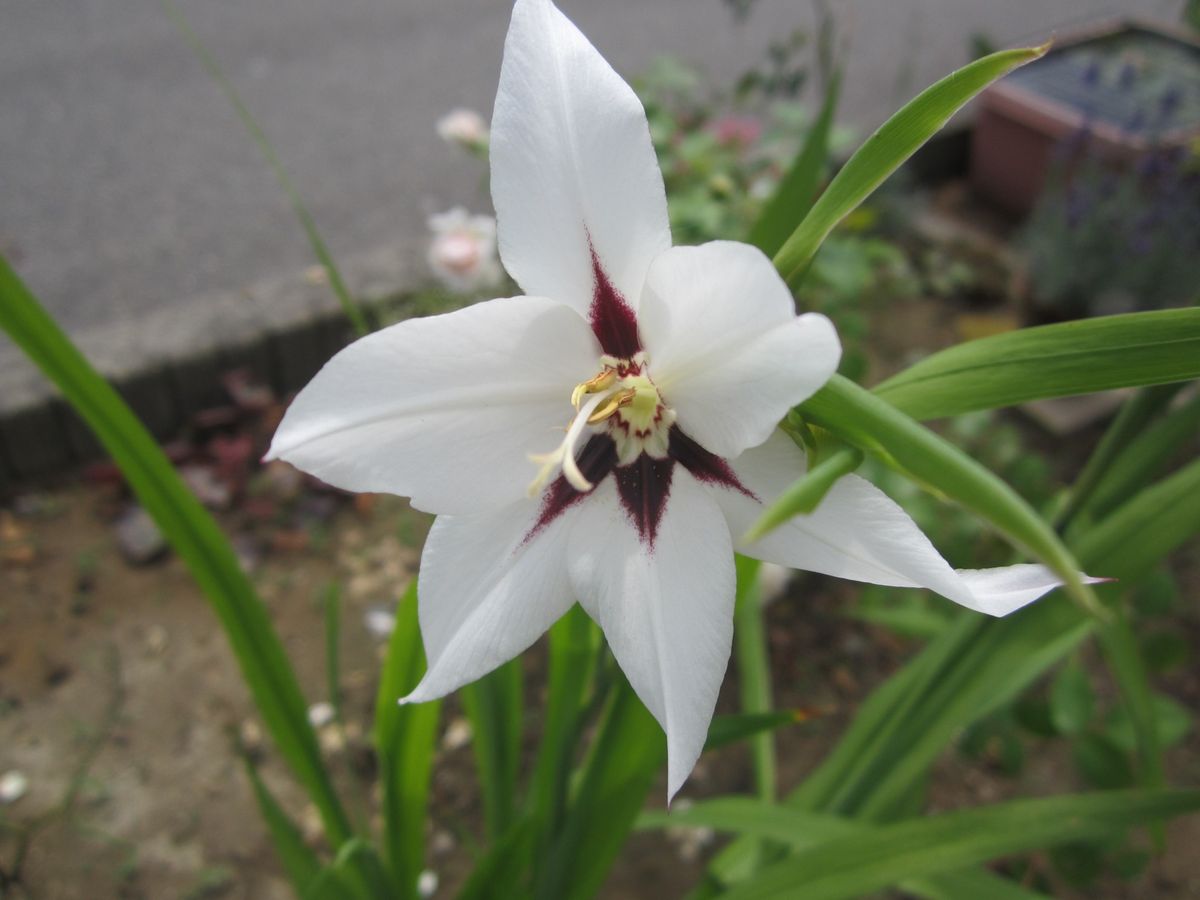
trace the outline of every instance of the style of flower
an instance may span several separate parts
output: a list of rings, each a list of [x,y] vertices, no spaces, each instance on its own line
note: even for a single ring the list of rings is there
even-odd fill
[[[475,111],[463,108],[456,108],[439,119],[436,125],[436,130],[440,138],[448,143],[456,144],[470,150],[475,151],[487,146],[489,133],[486,121]]]
[[[525,650],[576,601],[599,623],[622,670],[668,736],[668,795],[678,792],[703,747],[732,644],[735,541],[805,469],[805,456],[776,426],[789,409],[815,392],[835,371],[841,350],[832,324],[820,314],[796,315],[791,295],[765,256],[750,246],[725,241],[672,249],[664,191],[642,107],[633,92],[550,0],[516,0],[493,117],[491,186],[498,215],[500,258],[527,295],[485,302],[445,315],[407,321],[359,340],[333,358],[290,406],[269,452],[339,487],[410,496],[415,507],[438,514],[424,548],[419,577],[419,616],[429,669],[406,702],[431,700],[473,681]],[[740,551],[774,563],[877,584],[930,588],[974,610],[1002,615],[1036,598],[1058,582],[1040,565],[956,573],[897,505],[862,478],[840,479],[813,514],[799,517]]]
[[[427,260],[433,273],[443,285],[454,291],[471,292],[497,285],[503,276],[496,255],[496,224],[494,218],[484,215],[472,215],[460,206],[449,211],[429,217],[428,224],[433,235],[427,254]]]

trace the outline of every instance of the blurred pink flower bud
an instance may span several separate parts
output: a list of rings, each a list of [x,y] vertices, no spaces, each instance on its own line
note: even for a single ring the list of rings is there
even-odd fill
[[[430,217],[428,223],[433,235],[427,256],[430,267],[439,281],[452,290],[468,292],[492,286],[500,281],[502,274],[496,255],[496,226],[494,217],[483,215],[471,215],[461,206]]]
[[[457,108],[448,113],[439,120],[436,127],[438,135],[448,143],[460,145],[468,149],[477,149],[486,145],[489,138],[489,130],[486,121],[475,111],[463,108]]]

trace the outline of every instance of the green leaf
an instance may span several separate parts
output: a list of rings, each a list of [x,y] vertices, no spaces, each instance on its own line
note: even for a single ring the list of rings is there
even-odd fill
[[[893,172],[943,126],[955,112],[992,82],[1013,69],[1043,55],[1049,48],[1044,47],[1003,51],[977,61],[953,73],[924,91],[881,126],[856,152],[841,170],[775,256],[774,262],[784,279],[790,283],[805,270],[821,244],[836,225],[865,199]]]
[[[550,629],[548,691],[543,720],[542,737],[532,778],[529,802],[530,812],[528,829],[536,831],[536,840],[525,841],[521,846],[532,850],[538,859],[547,857],[549,846],[562,827],[567,807],[567,795],[572,766],[581,734],[587,724],[587,693],[596,671],[596,664],[601,645],[599,629],[581,607],[575,605]]]
[[[542,900],[585,900],[594,896],[630,832],[652,783],[666,759],[666,743],[662,731],[622,675],[579,778],[568,816],[544,866],[537,896]]]
[[[1128,756],[1109,739],[1099,734],[1092,733],[1081,736],[1075,742],[1071,751],[1076,765],[1083,778],[1094,787],[1109,790],[1133,787],[1135,778]]]
[[[1017,801],[905,821],[866,832],[831,839],[799,851],[722,895],[730,900],[762,900],[803,896],[807,900],[834,900],[857,897],[910,878],[934,875],[1033,849],[1119,834],[1133,825],[1150,823],[1200,809],[1200,791],[1163,790],[1155,791],[1116,791]],[[710,827],[722,827],[719,822],[709,821]]]
[[[1182,382],[1173,384],[1152,386],[1141,390],[1125,402],[1093,452],[1071,489],[1069,500],[1055,517],[1054,524],[1060,530],[1066,530],[1083,507],[1091,502],[1093,493],[1116,459],[1158,414],[1167,407],[1182,387]]]
[[[713,750],[787,726],[801,723],[807,720],[807,716],[801,711],[779,711],[772,712],[720,715],[713,718],[704,747],[705,751]]]
[[[307,706],[290,664],[267,613],[220,528],[180,478],[161,450],[114,389],[95,371],[33,297],[7,263],[0,256],[0,325],[56,385],[95,433],[122,472],[135,494],[189,569],[216,612],[266,726],[281,753],[319,810],[328,836],[334,845],[344,842],[353,832],[322,762],[315,736],[307,718]]]
[[[760,561],[737,555],[735,559],[736,569],[736,588],[734,622],[735,655],[739,676],[738,680],[741,708],[744,714],[766,714],[773,706],[769,655],[763,618],[764,612],[759,584]],[[770,730],[765,730],[751,737],[752,770],[758,796],[765,800],[774,800],[776,793],[776,763],[774,742]]]
[[[1036,399],[1073,395],[1112,389],[1182,381],[1200,377],[1200,308],[1184,308],[1096,318],[1017,330],[962,343],[930,356],[874,388],[875,394],[917,419],[938,418],[970,411],[1009,406]]]
[[[855,836],[867,837],[876,830],[873,826],[851,819],[783,807],[748,798],[728,796],[706,801],[673,812],[653,811],[644,813],[639,822],[641,828],[704,827],[737,832],[747,837],[789,846],[797,850],[819,846],[833,839]],[[1043,900],[1043,896],[984,870],[964,870],[904,880],[900,884],[906,892],[935,900]]]
[[[325,273],[331,287],[349,321],[361,337],[371,330],[364,315],[346,286],[332,255],[320,234],[314,220],[286,172],[281,161],[264,132],[221,69],[215,58],[192,29],[173,0],[160,0],[166,13],[232,107],[250,136],[256,144],[291,205],[293,213],[299,222],[314,254]]]
[[[741,540],[747,544],[759,539],[797,515],[811,513],[840,478],[855,471],[863,461],[863,451],[853,447],[842,447],[820,461],[785,490],[762,514]]]
[[[264,783],[249,755],[243,755],[244,763],[261,814],[268,828],[274,846],[283,868],[294,888],[297,896],[302,896],[317,879],[321,869],[321,865],[315,854],[306,844],[299,830],[280,806]]]
[[[1200,531],[1200,503],[1180,502],[1181,498],[1200,497],[1200,460],[1196,460],[1180,470],[1141,492],[1078,538],[1076,545],[1079,556],[1086,563],[1090,559],[1097,575],[1131,581],[1138,579],[1173,549]]]
[[[1152,701],[1153,716],[1160,746],[1164,748],[1174,745],[1183,739],[1193,728],[1193,713],[1169,697],[1158,695]],[[1106,718],[1103,734],[1116,746],[1127,753],[1135,753],[1137,746],[1137,738],[1127,709],[1119,706],[1112,710]]]
[[[425,661],[417,618],[417,581],[414,577],[398,605],[395,625],[390,638],[376,698],[374,734],[382,791],[383,851],[395,892],[402,898],[415,898],[417,879],[424,866],[424,851],[429,787],[441,701],[400,705],[398,700],[416,687],[425,669]]]
[[[917,480],[955,500],[988,521],[1002,533],[1041,560],[1062,579],[1067,591],[1081,607],[1096,615],[1102,615],[1094,594],[1080,579],[1078,564],[1046,522],[1018,495],[991,472],[933,432],[921,426],[888,403],[836,374],[821,390],[797,408],[802,417],[829,430],[837,436],[896,465]]]
[[[1137,753],[1139,761],[1139,783],[1144,787],[1161,787],[1166,785],[1163,762],[1153,709],[1153,697],[1146,666],[1123,604],[1115,604],[1114,619],[1099,628],[1098,637],[1111,673],[1118,686],[1122,705],[1132,722],[1137,740]]]
[[[1091,501],[1083,506],[1082,513],[1095,519],[1100,518],[1130,498],[1151,481],[1200,429],[1200,393],[1180,408],[1167,414],[1132,440],[1113,462],[1097,486]]]
[[[841,73],[837,72],[829,81],[821,110],[807,135],[799,153],[747,236],[747,242],[759,248],[768,256],[773,256],[785,242],[789,234],[811,209],[823,174],[828,164],[828,144],[840,93]]]
[[[515,820],[517,811],[517,791],[520,760],[522,713],[522,676],[520,659],[514,659],[475,682],[462,688],[460,693],[472,730],[472,739],[483,795],[488,837],[493,841],[499,839]]]
[[[1080,734],[1090,723],[1095,707],[1095,697],[1087,674],[1077,662],[1064,667],[1055,679],[1051,689],[1051,718],[1057,732],[1066,735]]]

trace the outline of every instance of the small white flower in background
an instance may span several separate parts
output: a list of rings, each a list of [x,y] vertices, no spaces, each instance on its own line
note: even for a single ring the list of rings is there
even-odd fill
[[[11,804],[22,798],[27,792],[29,783],[27,777],[21,772],[17,770],[10,770],[0,777],[0,804]]]
[[[517,0],[505,48],[491,136],[491,183],[503,263],[527,295],[484,302],[444,315],[409,320],[365,337],[336,355],[295,399],[274,438],[268,458],[283,458],[340,489],[408,495],[414,507],[438,515],[425,544],[419,574],[419,618],[429,669],[406,703],[440,698],[523,652],[577,601],[598,622],[629,682],[668,735],[668,797],[679,791],[703,748],[731,648],[735,582],[733,545],[805,469],[805,455],[776,426],[790,409],[813,394],[836,370],[841,350],[833,325],[821,314],[797,315],[790,292],[764,254],[750,246],[721,240],[696,247],[672,247],[664,189],[643,108],[632,90],[550,0]],[[818,508],[739,550],[764,561],[871,583],[932,589],[971,609],[1001,616],[1030,602],[1059,583],[1042,565],[955,572],[901,508],[863,478],[848,476],[835,484]]]
[[[457,108],[446,114],[437,122],[436,129],[440,138],[448,143],[460,145],[469,150],[477,150],[486,146],[489,139],[489,130],[486,122],[479,113],[469,109]]]
[[[452,290],[468,292],[495,286],[501,280],[502,272],[497,257],[495,218],[484,215],[472,215],[460,206],[446,212],[432,216],[427,220],[432,236],[427,258],[431,269],[441,283]]]
[[[319,729],[323,728],[331,723],[335,717],[335,711],[333,706],[327,702],[318,702],[309,707],[308,712],[308,720],[313,727]]]

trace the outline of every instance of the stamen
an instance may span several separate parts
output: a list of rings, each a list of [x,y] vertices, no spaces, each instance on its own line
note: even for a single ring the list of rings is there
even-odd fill
[[[610,391],[592,397],[584,404],[570,424],[563,442],[555,450],[545,454],[530,454],[529,459],[541,466],[536,477],[529,487],[528,492],[531,497],[536,496],[555,475],[560,468],[568,483],[578,491],[583,492],[589,491],[595,486],[584,477],[575,459],[576,446],[597,407],[606,401],[616,392]]]
[[[617,373],[611,368],[606,367],[598,374],[589,380],[577,385],[572,392],[571,401],[575,409],[579,410],[582,399],[585,395],[604,391],[611,387],[617,380]]]
[[[637,395],[637,390],[630,388],[611,394],[589,417],[587,421],[589,425],[595,425],[611,417],[621,408],[627,406],[634,401]]]

